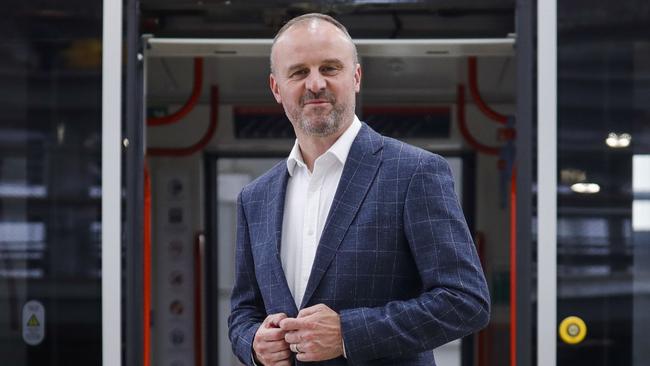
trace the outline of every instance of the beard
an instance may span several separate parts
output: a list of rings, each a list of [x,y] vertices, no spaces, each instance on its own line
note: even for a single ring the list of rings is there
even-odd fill
[[[287,115],[294,125],[306,134],[310,136],[321,137],[329,136],[338,132],[342,124],[352,115],[354,108],[354,104],[338,103],[336,98],[327,90],[317,94],[308,91],[300,100],[300,106],[286,111]],[[307,102],[316,99],[327,100],[331,106],[329,113],[327,106],[314,106],[310,108],[311,112],[308,117],[305,113],[305,106]]]

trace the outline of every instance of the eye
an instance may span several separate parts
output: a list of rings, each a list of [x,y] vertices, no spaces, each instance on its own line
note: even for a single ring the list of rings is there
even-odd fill
[[[308,69],[299,69],[290,74],[291,79],[292,78],[298,78],[306,76],[308,73]]]
[[[340,68],[335,66],[324,66],[320,68],[320,70],[323,74],[330,75],[334,74],[338,72]]]

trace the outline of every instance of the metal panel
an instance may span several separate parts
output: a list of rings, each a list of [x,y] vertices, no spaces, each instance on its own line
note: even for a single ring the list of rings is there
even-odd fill
[[[122,43],[122,1],[104,1],[103,6],[102,98],[102,290],[102,357],[104,366],[121,366],[121,209],[121,81]]]
[[[354,41],[357,46],[359,56],[368,57],[450,57],[473,56],[514,56],[515,38],[503,38],[501,39],[398,39],[363,39]],[[214,39],[148,38],[148,48],[147,56],[152,57],[269,57],[272,43],[272,39]]]
[[[142,45],[140,40],[138,0],[126,0],[125,5],[126,44],[127,50],[126,68],[125,107],[125,115],[124,128],[129,143],[126,147],[124,174],[125,174],[126,196],[124,204],[126,205],[124,222],[125,226],[125,251],[126,255],[125,264],[126,277],[124,309],[125,343],[125,366],[142,366],[143,358],[151,355],[143,356],[144,348],[143,304],[144,300],[143,292],[144,280],[143,262],[145,253],[143,252],[144,224],[144,176],[143,172],[144,162],[144,131],[142,90],[144,86],[143,79]]]
[[[532,337],[532,315],[531,285],[533,276],[530,269],[533,268],[531,243],[535,242],[532,236],[532,193],[529,189],[532,185],[533,153],[531,142],[533,138],[534,114],[534,88],[533,73],[535,69],[534,49],[535,21],[535,0],[518,0],[517,5],[517,59],[516,126],[517,130],[516,143],[517,187],[517,231],[516,235],[517,249],[516,262],[517,286],[516,347],[516,365],[523,366],[530,366],[532,361],[531,357]]]

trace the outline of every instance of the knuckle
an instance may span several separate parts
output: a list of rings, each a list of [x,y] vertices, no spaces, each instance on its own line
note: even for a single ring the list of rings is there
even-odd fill
[[[296,355],[297,360],[304,362],[308,362],[313,360],[311,356],[309,354],[305,353],[301,353]]]
[[[313,342],[307,342],[301,347],[301,351],[302,350],[306,352],[312,352],[315,350],[315,346]]]

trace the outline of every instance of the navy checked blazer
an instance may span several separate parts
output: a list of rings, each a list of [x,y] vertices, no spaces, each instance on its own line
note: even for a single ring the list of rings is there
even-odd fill
[[[320,240],[301,308],[323,303],[340,314],[343,339],[347,357],[309,364],[322,365],[435,365],[432,349],[483,328],[489,320],[489,294],[473,241],[454,191],[451,171],[446,161],[439,156],[378,134],[364,123],[352,145]],[[231,300],[231,314],[229,318],[229,335],[234,352],[243,364],[252,365],[252,343],[255,333],[267,314],[284,313],[295,318],[298,313],[281,265],[280,250],[285,193],[289,176],[284,160],[242,189],[238,199],[238,215],[235,282]]]

